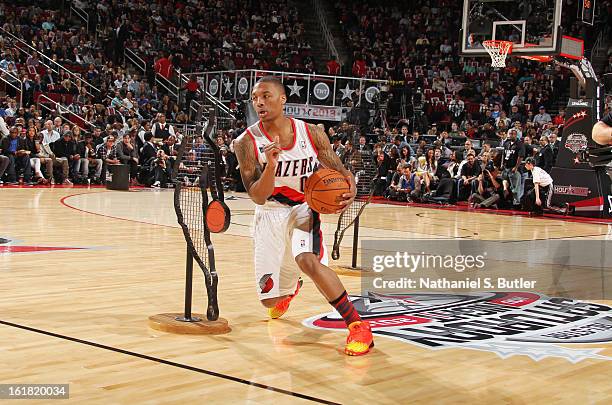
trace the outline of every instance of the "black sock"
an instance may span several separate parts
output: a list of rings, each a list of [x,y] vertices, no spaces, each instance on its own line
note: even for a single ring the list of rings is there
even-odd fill
[[[356,321],[362,321],[358,313],[349,299],[346,291],[344,291],[339,297],[329,303],[337,310],[337,312],[341,315],[345,322],[347,326]]]

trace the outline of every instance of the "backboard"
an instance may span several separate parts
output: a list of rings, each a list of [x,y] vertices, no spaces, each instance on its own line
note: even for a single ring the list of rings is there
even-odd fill
[[[562,34],[560,25],[561,19],[562,0],[464,0],[461,36],[461,52],[467,56],[488,56],[482,42],[486,40],[501,40],[513,42],[512,54],[516,56],[527,55],[557,55],[561,52]]]

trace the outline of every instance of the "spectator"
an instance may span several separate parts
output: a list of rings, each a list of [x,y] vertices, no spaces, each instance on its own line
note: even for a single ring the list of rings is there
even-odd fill
[[[4,183],[2,179],[10,163],[10,161],[9,157],[4,155],[1,146],[1,142],[0,145],[0,185],[3,185]]]
[[[561,143],[556,132],[554,132],[550,134],[549,138],[549,142],[550,146],[553,151],[553,165],[555,164],[560,147],[560,143]]]
[[[449,104],[448,108],[452,115],[452,119],[459,122],[462,120],[465,109],[465,105],[464,103],[460,98],[458,94],[455,94],[453,99]]]
[[[540,127],[544,125],[544,124],[548,124],[552,122],[551,116],[547,113],[545,107],[540,105],[539,109],[539,113],[533,118],[533,122]]]
[[[162,52],[160,57],[155,63],[154,67],[154,71],[168,80],[172,77],[172,63],[170,58],[166,52]]]
[[[344,151],[345,149],[343,145],[342,145],[339,137],[338,136],[334,136],[332,140],[332,149],[341,160],[343,160]]]
[[[54,128],[53,121],[49,120],[48,119],[45,123],[45,129],[41,132],[43,137],[43,145],[48,145],[60,139],[60,133]]]
[[[352,74],[357,77],[364,77],[366,73],[366,63],[362,56],[357,56],[353,64],[352,69]]]
[[[511,122],[515,124],[515,126],[517,121],[521,125],[525,123],[525,117],[520,113],[519,108],[518,106],[514,105],[511,108],[511,113],[509,118]]]
[[[462,165],[459,182],[458,183],[458,201],[462,201],[467,200],[470,195],[473,194],[477,184],[476,180],[481,173],[481,167],[476,161],[474,152],[471,152],[467,154],[466,163]]]
[[[564,125],[565,119],[565,110],[561,109],[559,112],[559,114],[555,116],[552,122],[552,124],[558,127],[559,126]]]
[[[89,179],[89,169],[91,165],[95,168],[93,179],[94,184],[101,184],[101,178],[103,163],[102,159],[97,158],[95,154],[96,145],[94,143],[92,134],[86,133],[83,140],[77,143],[77,154],[81,157],[80,165],[80,169],[82,172],[83,179]]]
[[[153,125],[152,129],[152,133],[155,138],[159,138],[163,140],[163,141],[167,140],[169,136],[175,136],[175,128],[171,125],[166,123],[166,116],[161,113],[157,115],[157,122]]]
[[[382,196],[387,188],[389,183],[391,179],[392,172],[391,171],[391,162],[388,156],[384,152],[380,151],[376,156],[376,165],[375,186],[374,195],[378,196]]]
[[[367,153],[372,151],[371,146],[366,144],[366,137],[362,135],[359,138],[359,143],[356,150],[361,153]]]
[[[532,143],[532,136],[530,135],[526,135],[522,140],[524,145],[525,151],[525,157],[532,157],[537,153],[537,149]]]
[[[487,167],[478,177],[476,191],[469,197],[468,202],[469,205],[474,208],[490,208],[488,207],[497,208],[497,203],[503,195],[503,191],[502,180],[499,174],[498,168],[493,166],[490,171]]]
[[[104,167],[103,171],[106,181],[108,178],[108,166],[113,165],[120,164],[120,161],[117,157],[116,147],[115,146],[116,132],[114,132],[107,137],[105,143],[99,145],[96,151],[96,157],[102,160]]]
[[[188,112],[191,105],[191,101],[196,99],[197,97],[197,93],[199,89],[199,85],[197,81],[197,79],[195,75],[190,75],[189,77],[189,81],[185,84],[186,96],[186,104],[185,106]]]
[[[399,170],[401,170],[402,174],[399,178],[397,183],[390,185],[388,195],[389,195],[389,199],[399,201],[410,201],[410,197],[413,192],[417,189],[418,180],[414,174],[411,171],[410,165],[404,163],[399,165]]]
[[[28,150],[24,139],[19,136],[17,127],[12,127],[9,131],[9,136],[3,138],[0,144],[1,153],[9,160],[6,170],[7,170],[8,182],[10,184],[17,184],[18,173],[21,169],[23,172],[23,182],[32,185],[31,179],[32,175],[31,170],[31,166],[29,156],[30,152]]]
[[[522,161],[525,157],[525,149],[523,143],[517,139],[516,130],[511,129],[508,134],[508,138],[503,145],[504,149],[503,158],[503,171],[502,176],[504,180],[509,182],[512,194],[513,202],[515,206],[519,206],[523,194],[523,190],[521,187],[521,174],[519,169],[521,165]]]
[[[116,150],[117,158],[121,164],[128,165],[132,184],[136,184],[136,180],[138,173],[139,165],[138,154],[136,149],[131,140],[129,133],[124,134],[121,142],[116,145]]]
[[[45,178],[41,170],[41,164],[46,166],[46,173],[52,173],[53,164],[50,158],[40,157],[40,145],[36,128],[37,127],[31,126],[27,131],[25,139],[25,147],[29,154],[31,167],[33,169],[35,181],[40,184],[48,184],[48,182]]]
[[[66,164],[69,168],[74,170],[75,164],[76,146],[72,139],[72,131],[66,131],[61,138],[51,144],[50,144],[56,160],[61,162],[62,165]],[[63,181],[63,185],[72,185],[67,172]],[[80,159],[80,156],[77,158]]]
[[[457,153],[457,159],[466,160],[467,160],[467,156],[471,153],[475,154],[473,147],[472,141],[469,139],[467,139],[464,144],[464,145]]]
[[[159,149],[156,154],[156,157],[153,162],[154,166],[154,182],[152,185],[153,188],[166,187],[169,179],[172,177],[171,165],[168,157],[163,150]]]
[[[330,75],[339,75],[341,67],[336,58],[332,58],[326,63],[327,73]]]
[[[540,168],[549,173],[552,168],[554,160],[554,153],[547,136],[543,135],[539,139],[540,147],[535,157],[536,166]]]

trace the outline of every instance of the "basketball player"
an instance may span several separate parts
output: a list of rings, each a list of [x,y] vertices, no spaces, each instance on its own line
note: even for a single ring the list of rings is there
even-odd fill
[[[361,320],[336,273],[327,266],[327,251],[322,239],[319,214],[311,210],[304,201],[303,184],[319,165],[339,171],[345,176],[350,185],[350,192],[343,195],[342,207],[346,208],[352,203],[356,192],[355,181],[351,172],[345,169],[334,152],[324,131],[315,126],[283,115],[283,107],[287,99],[283,83],[272,77],[264,77],[257,82],[252,91],[252,104],[259,118],[258,122],[250,126],[236,142],[235,149],[243,182],[248,194],[256,204],[254,223],[255,269],[259,298],[273,319],[278,318],[286,312],[292,299],[296,296],[301,286],[300,270],[312,279],[321,293],[343,318],[349,331],[344,353],[355,356],[366,354],[374,344],[369,323]]]
[[[601,145],[612,145],[612,112],[608,112],[601,121],[597,122],[594,126],[592,132],[592,137],[595,142]]]

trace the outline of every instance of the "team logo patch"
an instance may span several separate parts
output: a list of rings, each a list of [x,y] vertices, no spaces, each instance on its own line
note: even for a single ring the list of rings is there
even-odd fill
[[[574,153],[577,153],[586,149],[588,145],[588,141],[586,136],[582,134],[578,133],[572,133],[566,138],[565,147],[570,150]]]
[[[259,281],[259,286],[261,290],[261,293],[266,293],[270,292],[274,285],[273,279],[272,278],[272,274],[270,273],[271,274],[266,274],[261,277]]]
[[[546,358],[561,358],[573,363],[587,359],[612,360],[610,356],[599,354],[608,345],[612,343],[612,307],[605,305],[565,298],[549,297],[539,293],[521,292],[482,292],[462,294],[430,293],[402,294],[379,294],[371,292],[364,296],[350,296],[351,300],[362,318],[370,323],[374,334],[398,340],[432,350],[459,348],[493,352],[503,359],[513,356],[527,356],[536,361]],[[345,331],[346,327],[341,317],[335,311],[307,319],[302,323],[311,328]],[[579,343],[579,347],[571,346]]]

